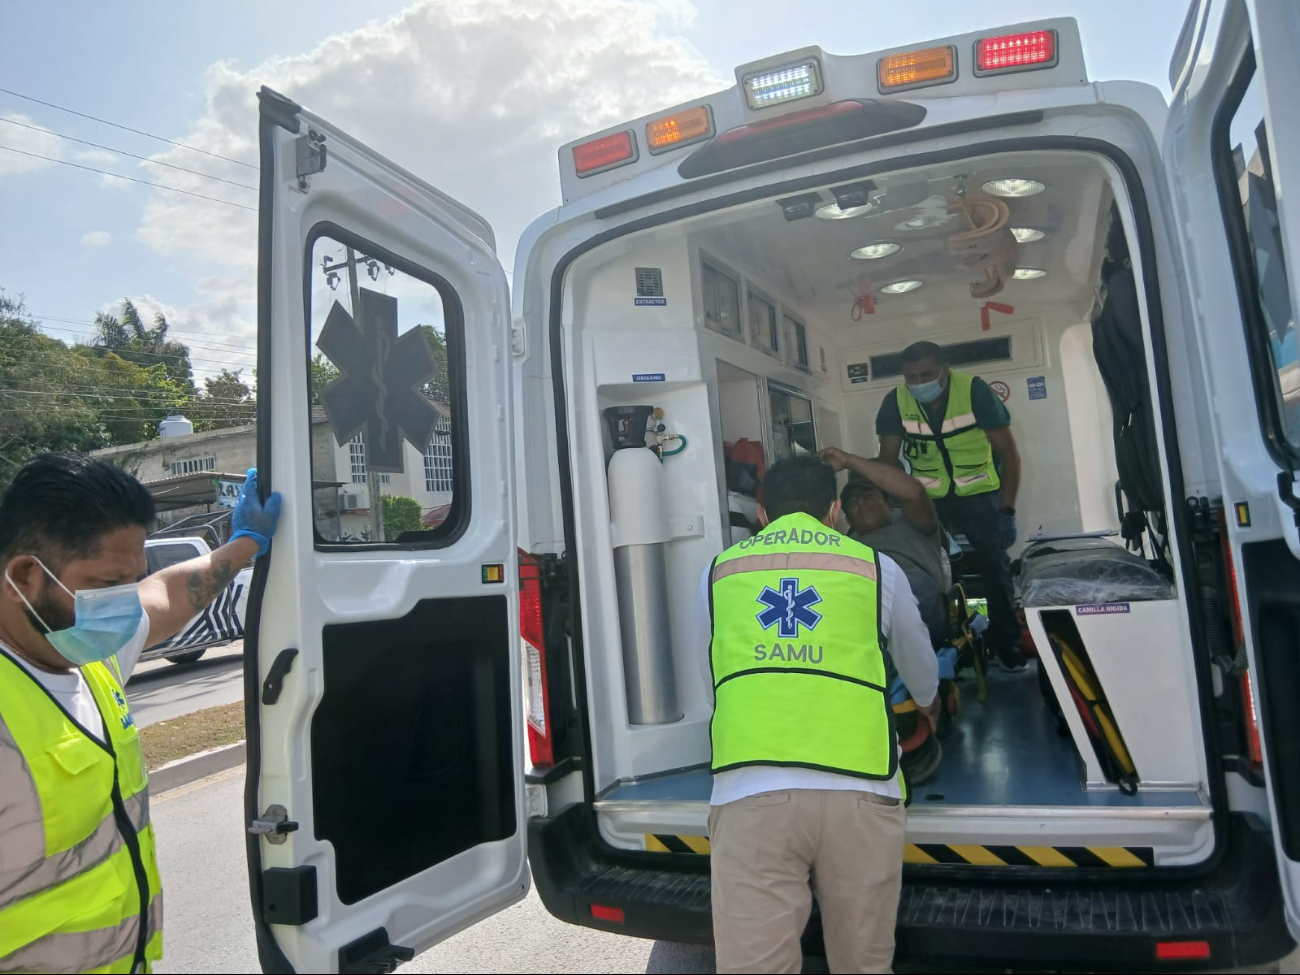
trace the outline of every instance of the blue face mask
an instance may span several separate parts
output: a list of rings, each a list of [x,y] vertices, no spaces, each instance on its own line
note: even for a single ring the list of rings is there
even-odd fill
[[[18,594],[28,609],[46,630],[46,638],[55,649],[75,667],[107,659],[122,650],[137,634],[145,614],[138,593],[138,585],[134,583],[105,588],[71,591],[37,558],[38,563],[51,579],[75,599],[75,622],[72,627],[55,631],[48,626],[9,577],[7,568],[5,578]]]
[[[942,380],[937,379],[929,382],[918,384],[907,384],[908,390],[917,401],[923,403],[931,403],[942,395],[944,388]]]

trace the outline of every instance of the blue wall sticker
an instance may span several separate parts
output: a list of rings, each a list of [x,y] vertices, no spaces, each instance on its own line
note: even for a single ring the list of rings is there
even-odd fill
[[[1047,398],[1047,392],[1046,388],[1045,377],[1032,377],[1027,379],[1028,389],[1028,400],[1039,400]]]

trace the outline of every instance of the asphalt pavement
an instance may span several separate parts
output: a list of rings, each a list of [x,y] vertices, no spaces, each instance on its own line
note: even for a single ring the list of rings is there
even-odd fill
[[[164,955],[156,973],[243,973],[259,971],[248,896],[242,824],[243,766],[153,797],[151,806],[166,904]],[[710,949],[628,938],[565,924],[550,916],[533,891],[524,901],[425,952],[399,970],[404,973],[607,972],[700,973],[715,969]]]
[[[243,641],[239,640],[222,647],[209,649],[200,660],[189,664],[176,664],[160,659],[139,664],[128,682],[127,691],[137,726],[142,727],[209,707],[237,702],[243,699]]]

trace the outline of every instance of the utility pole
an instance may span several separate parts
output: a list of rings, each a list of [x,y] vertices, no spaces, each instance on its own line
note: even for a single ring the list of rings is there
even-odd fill
[[[382,498],[380,492],[380,479],[371,462],[372,457],[364,430],[361,435],[366,460],[367,484],[370,503],[371,540],[381,542],[385,540],[384,531]],[[346,248],[346,259],[343,264],[322,262],[322,269],[332,286],[337,280],[336,276],[330,281],[330,276],[336,272],[340,266],[346,266],[349,280],[352,317],[360,323],[359,317],[361,312],[360,292],[358,276],[358,258],[353,248],[349,244]],[[375,264],[372,260],[363,257],[362,261],[368,264]]]

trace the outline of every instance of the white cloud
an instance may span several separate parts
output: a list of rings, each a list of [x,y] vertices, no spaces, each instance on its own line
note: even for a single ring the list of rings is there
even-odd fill
[[[63,156],[63,142],[51,133],[24,127],[35,124],[30,117],[17,113],[0,114],[0,119],[20,123],[16,125],[0,125],[0,144],[10,148],[0,150],[0,177],[43,169],[55,164],[47,159],[37,158],[43,156],[61,160]]]
[[[106,246],[112,243],[112,235],[106,231],[93,231],[85,234],[80,238],[80,242],[83,246],[90,247],[99,247]]]
[[[105,150],[95,149],[83,149],[73,152],[74,160],[88,166],[102,167],[119,162],[121,157],[114,153]]]
[[[681,33],[690,27],[695,8],[675,0],[542,0],[528,5],[512,0],[421,0],[394,18],[329,38],[310,52],[275,58],[247,72],[222,61],[208,69],[208,111],[180,141],[237,159],[257,161],[257,89],[264,84],[287,95],[487,217],[494,226],[503,263],[510,269],[515,240],[530,220],[559,201],[556,152],[561,142],[726,85]],[[244,297],[251,299],[256,251],[256,213],[154,191],[138,234],[159,252],[189,255],[239,272]],[[244,182],[255,182],[255,173],[237,165],[177,149],[153,157]],[[256,194],[169,171],[167,183],[255,207]]]

